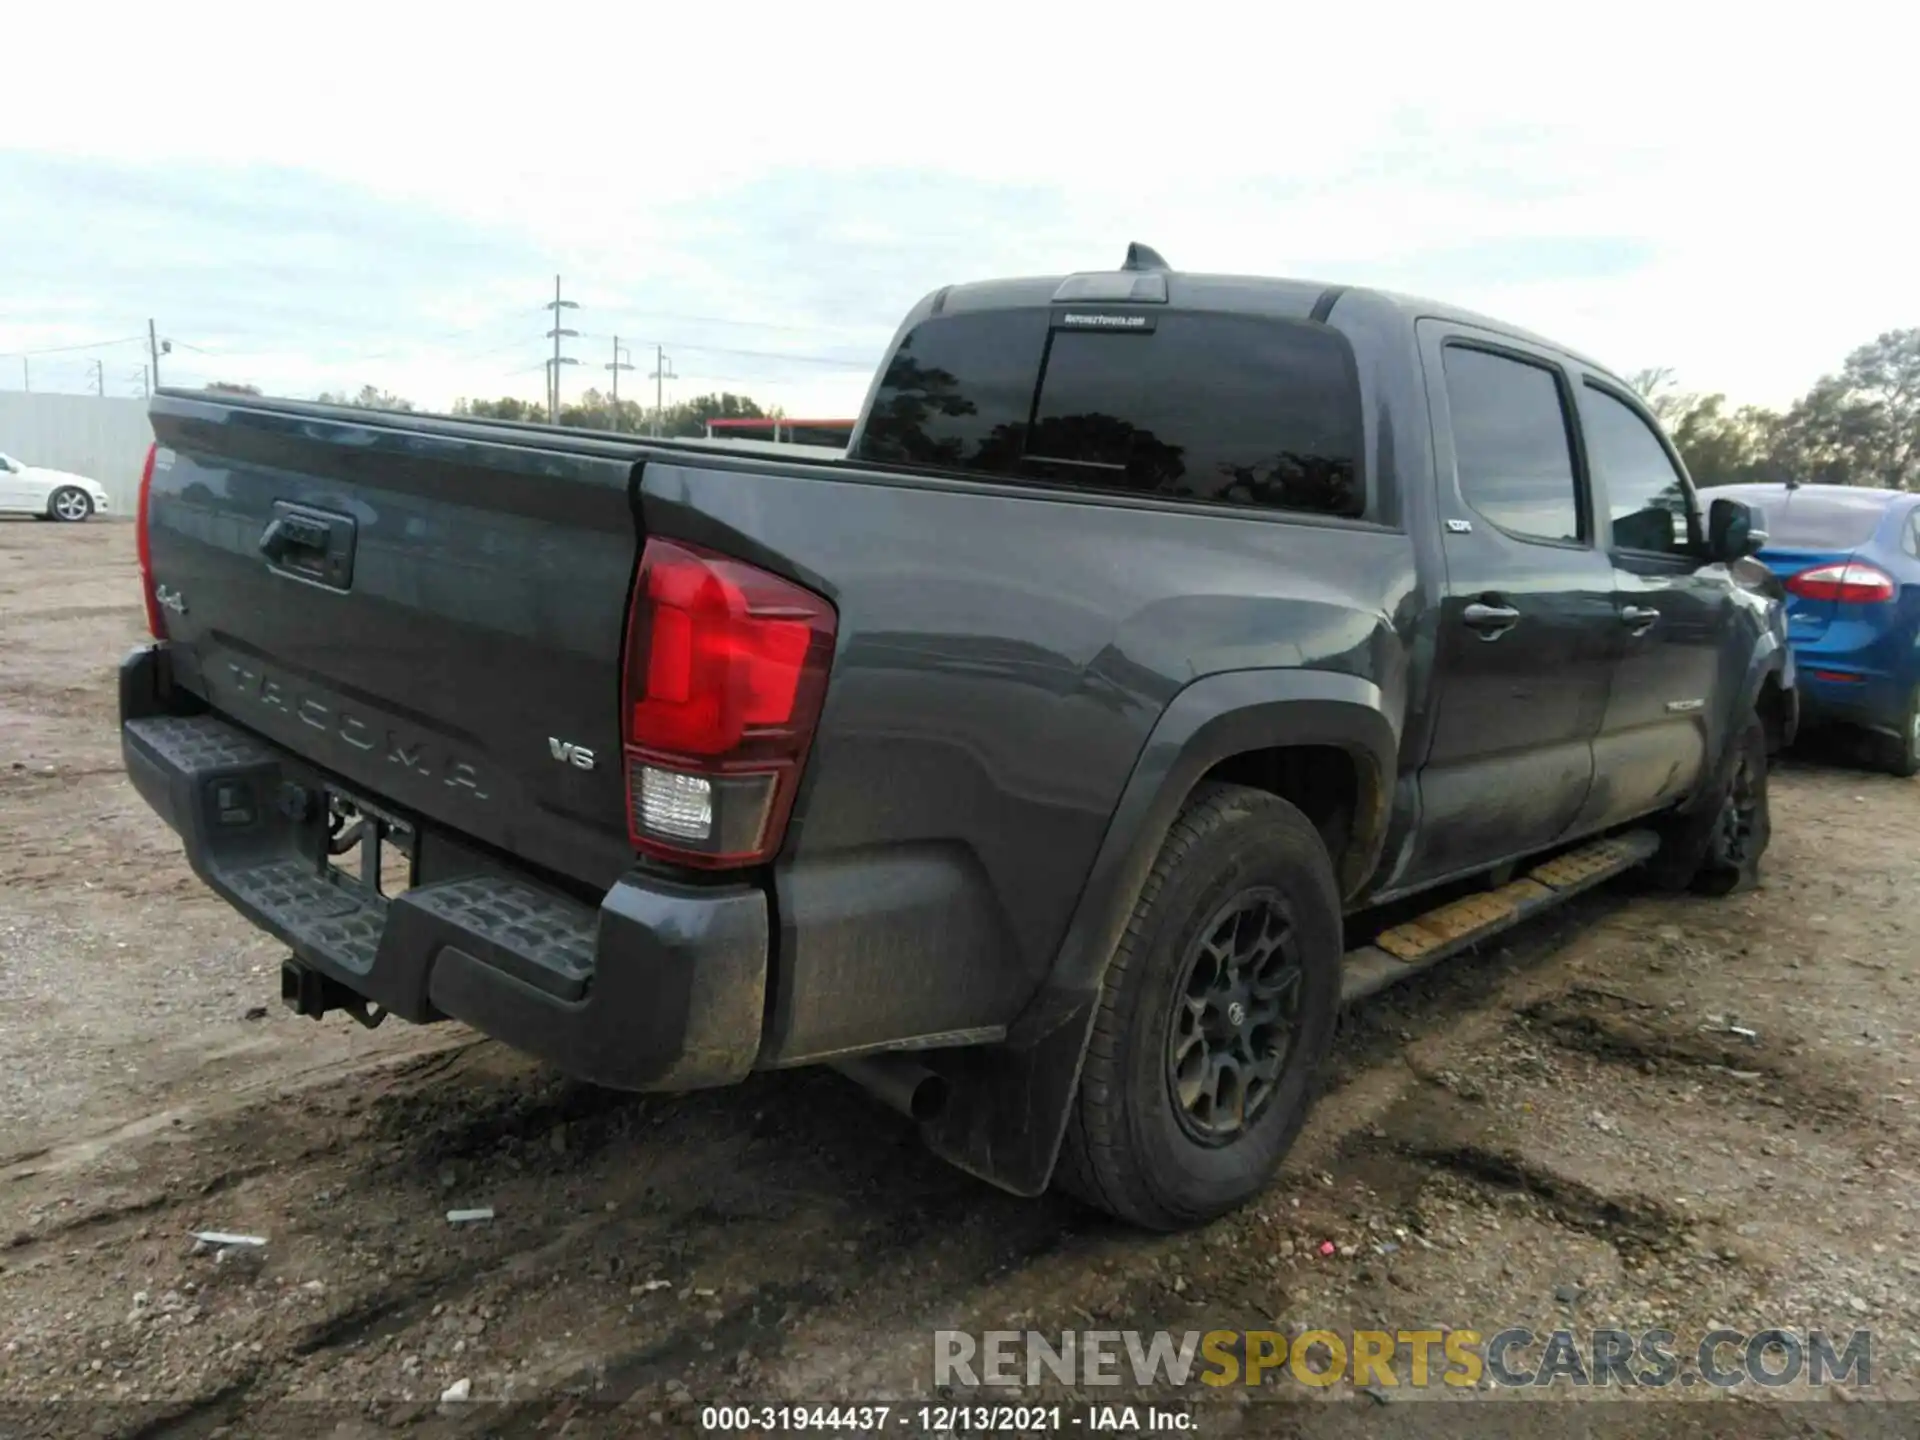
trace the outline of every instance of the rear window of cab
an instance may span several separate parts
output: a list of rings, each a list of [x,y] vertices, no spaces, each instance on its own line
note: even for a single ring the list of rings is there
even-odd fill
[[[868,417],[858,458],[879,462],[965,471],[1014,483],[1343,517],[1363,514],[1361,401],[1355,359],[1344,336],[1315,322],[1200,312],[1142,312],[1056,305],[1051,308],[970,313],[926,320],[906,336],[887,366]]]

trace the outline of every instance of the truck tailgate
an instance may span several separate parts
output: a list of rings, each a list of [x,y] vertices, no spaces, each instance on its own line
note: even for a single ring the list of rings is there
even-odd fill
[[[582,882],[609,885],[629,862],[619,731],[620,648],[639,537],[630,496],[636,449],[613,440],[369,411],[363,418],[333,407],[217,402],[163,393],[151,408],[158,445],[148,511],[152,564],[178,682],[234,721],[290,749],[367,794]]]

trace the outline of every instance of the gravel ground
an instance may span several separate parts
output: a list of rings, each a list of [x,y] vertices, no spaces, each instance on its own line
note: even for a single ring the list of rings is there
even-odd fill
[[[1304,1405],[1294,1384],[1207,1398],[1199,1434],[1487,1434],[1585,1426],[1588,1434],[1920,1434],[1920,1410],[1918,1400],[1914,1000],[1920,843],[1914,784],[1797,757],[1774,772],[1775,836],[1765,886],[1730,902],[1647,896],[1622,881],[1355,1011],[1336,1051],[1333,1085],[1279,1182],[1259,1205],[1192,1236],[1143,1238],[1057,1199],[1019,1202],[949,1170],[922,1152],[909,1128],[830,1073],[781,1074],[696,1097],[631,1097],[573,1084],[467,1031],[295,1020],[277,1004],[275,948],[206,893],[118,772],[112,666],[141,631],[128,527],[0,525],[0,1434],[691,1434],[711,1403],[930,1399],[934,1330],[1061,1329],[1671,1328],[1682,1352],[1714,1326],[1873,1331],[1873,1382],[1762,1392],[1681,1385],[1634,1405],[1458,1391],[1451,1406],[1337,1385]],[[1027,1402],[1174,1402],[1193,1392],[1066,1392],[1051,1382],[1016,1393]],[[187,1234],[207,1226],[267,1237],[260,1251],[197,1251]],[[491,1205],[493,1221],[454,1227],[446,1210]]]

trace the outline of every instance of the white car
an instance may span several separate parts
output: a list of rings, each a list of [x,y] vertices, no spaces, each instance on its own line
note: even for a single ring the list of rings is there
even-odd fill
[[[19,513],[66,522],[78,522],[108,511],[111,504],[106,490],[96,481],[73,473],[31,466],[0,452],[0,513]]]

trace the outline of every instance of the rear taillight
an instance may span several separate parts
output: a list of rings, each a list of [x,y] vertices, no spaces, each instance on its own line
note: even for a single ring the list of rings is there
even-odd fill
[[[167,638],[165,621],[157,599],[151,559],[149,510],[151,489],[158,447],[157,443],[149,446],[137,493],[137,523],[136,544],[142,591],[149,631],[153,638],[163,640]]]
[[[836,633],[836,614],[827,601],[810,591],[751,565],[686,543],[648,539],[632,595],[623,678],[623,716],[630,836],[636,850],[678,863],[707,869],[762,863],[778,851],[822,704]]]
[[[1847,603],[1881,603],[1895,598],[1896,586],[1891,577],[1875,566],[1860,561],[1849,561],[1818,566],[1797,573],[1785,582],[1787,591],[1806,599]]]

